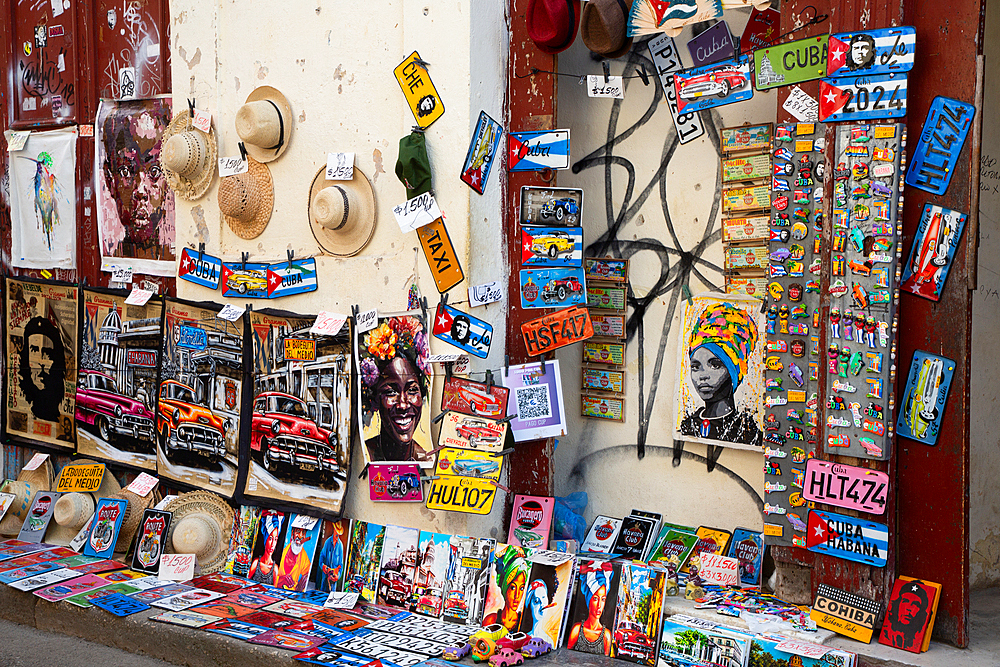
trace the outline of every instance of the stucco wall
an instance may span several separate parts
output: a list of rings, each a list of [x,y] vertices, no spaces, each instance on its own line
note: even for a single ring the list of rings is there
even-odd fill
[[[171,40],[175,110],[184,109],[188,96],[212,112],[222,156],[238,155],[235,113],[255,86],[275,86],[289,98],[294,117],[290,145],[282,157],[269,165],[274,183],[274,211],[269,225],[259,238],[244,242],[220,219],[215,184],[205,197],[195,202],[177,201],[178,247],[206,243],[206,252],[230,261],[249,251],[251,261],[281,260],[289,248],[299,257],[316,255],[319,251],[309,229],[307,210],[309,185],[329,152],[355,151],[357,165],[375,185],[378,215],[374,238],[361,254],[349,260],[318,256],[319,291],[265,304],[305,314],[324,310],[349,313],[352,304],[385,312],[405,310],[409,286],[415,281],[433,306],[438,296],[415,233],[402,234],[390,210],[407,198],[394,172],[399,140],[415,123],[391,70],[415,49],[429,65],[430,74],[447,111],[426,133],[436,195],[467,277],[479,284],[501,276],[499,179],[493,174],[484,197],[472,192],[458,177],[480,109],[501,120],[505,74],[506,26],[502,5],[484,0],[355,3],[344,0],[296,1],[276,4],[247,0],[200,2],[177,0],[171,3]],[[430,511],[418,504],[370,504],[366,482],[355,479],[363,465],[356,447],[351,485],[344,515],[446,532],[488,535],[502,513],[502,497],[489,517]],[[493,322],[501,337],[494,341],[493,368],[502,361],[504,304],[495,304],[474,313]],[[179,279],[177,292],[181,298],[224,302],[220,294]],[[465,299],[465,284],[451,291],[451,303]],[[452,350],[434,339],[432,353]]]
[[[612,246],[631,261],[630,276],[632,291],[648,305],[640,319],[629,309],[630,323],[642,323],[628,338],[626,410],[628,417],[624,424],[605,423],[574,416],[579,414],[580,350],[576,346],[561,351],[566,409],[571,416],[569,434],[559,442],[555,455],[555,483],[558,496],[580,489],[589,492],[588,520],[598,513],[623,516],[633,508],[662,512],[667,520],[692,525],[710,525],[729,530],[738,526],[761,529],[763,458],[758,452],[724,450],[713,473],[707,473],[705,446],[687,444],[679,467],[673,467],[672,432],[678,334],[682,285],[688,283],[692,293],[724,289],[719,205],[720,177],[717,128],[775,120],[776,94],[755,92],[753,99],[702,113],[705,136],[678,146],[670,113],[662,94],[654,101],[658,79],[653,75],[647,88],[638,77],[626,81],[624,101],[587,98],[586,88],[570,77],[559,77],[558,128],[571,128],[572,165],[589,156],[599,156],[613,137],[616,162],[607,169],[602,162],[559,173],[558,185],[585,189],[583,220],[587,254],[611,254]],[[598,74],[602,71],[579,39],[570,50],[559,55],[558,71],[576,74]],[[742,33],[750,12],[726,11],[724,16],[734,36]],[[690,27],[674,40],[686,67],[692,64],[685,45],[692,35]],[[648,72],[655,72],[644,40],[637,40],[632,52],[642,58]],[[607,248],[598,242],[623,212],[622,222]],[[645,429],[645,460],[638,460],[636,445]],[[625,58],[612,62],[612,75],[622,74]]]

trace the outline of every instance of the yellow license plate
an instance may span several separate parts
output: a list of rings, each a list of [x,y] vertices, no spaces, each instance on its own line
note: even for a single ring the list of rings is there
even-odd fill
[[[429,493],[427,495],[426,508],[484,515],[490,513],[498,489],[489,480],[446,475],[432,481]]]
[[[431,80],[426,67],[421,64],[419,54],[415,51],[394,69],[394,74],[400,86],[417,123],[421,128],[427,128],[444,114],[445,108]]]

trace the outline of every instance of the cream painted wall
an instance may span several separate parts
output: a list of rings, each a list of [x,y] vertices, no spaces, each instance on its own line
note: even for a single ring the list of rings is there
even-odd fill
[[[640,332],[630,338],[627,347],[626,423],[620,425],[579,418],[580,350],[578,345],[560,351],[566,409],[571,416],[569,431],[556,448],[555,480],[557,496],[581,489],[589,493],[588,521],[598,514],[624,516],[633,508],[662,512],[667,520],[684,524],[709,525],[729,530],[738,527],[761,529],[763,458],[758,452],[724,450],[713,473],[707,473],[705,446],[687,444],[679,467],[672,466],[672,440],[680,287],[676,282],[682,253],[695,253],[695,272],[690,279],[691,293],[724,289],[719,221],[720,161],[711,137],[716,128],[776,120],[776,94],[755,92],[752,100],[722,107],[705,114],[706,135],[668,153],[676,132],[664,98],[653,108],[655,75],[646,88],[638,78],[628,80],[616,125],[612,119],[613,101],[588,98],[584,87],[571,77],[559,77],[558,128],[571,128],[572,164],[599,151],[612,136],[621,138],[612,151],[634,169],[634,184],[624,163],[559,172],[559,186],[584,188],[584,247],[596,242],[619,216],[624,202],[628,205],[617,238],[631,257],[630,280],[636,296],[645,297],[663,279],[669,287],[647,309]],[[559,56],[558,71],[576,74],[598,74],[602,71],[579,39],[571,49]],[[750,12],[726,11],[724,16],[734,36],[742,33]],[[645,459],[638,460],[636,453],[640,420],[647,411],[649,423]],[[685,45],[691,36],[690,27],[674,40],[687,67],[692,64]],[[638,41],[632,50],[642,56],[649,72],[654,72],[647,47]],[[643,399],[640,404],[639,355],[644,362]],[[612,75],[622,74],[625,58],[612,62]],[[664,179],[654,178],[661,164],[665,164]],[[667,214],[677,238],[668,229]]]
[[[206,243],[206,251],[230,261],[249,251],[252,261],[281,260],[289,248],[298,256],[316,255],[319,250],[310,232],[306,208],[310,183],[329,152],[354,151],[357,165],[375,185],[378,213],[374,238],[358,257],[347,259],[317,257],[320,290],[266,305],[308,314],[321,310],[349,313],[352,304],[387,312],[405,309],[409,285],[415,281],[433,306],[438,296],[415,233],[401,234],[390,209],[407,197],[394,173],[399,141],[415,123],[391,70],[415,49],[429,65],[430,74],[447,111],[426,133],[436,196],[468,278],[476,284],[502,277],[503,257],[498,253],[501,216],[499,174],[493,174],[484,197],[472,192],[458,177],[480,109],[502,121],[507,35],[502,5],[484,0],[356,3],[338,0],[260,4],[247,0],[203,2],[176,0],[171,3],[171,40],[175,111],[186,108],[186,97],[196,97],[198,106],[212,111],[222,156],[239,155],[233,118],[255,86],[271,85],[288,96],[294,116],[290,145],[283,156],[270,164],[275,193],[273,217],[262,235],[252,241],[241,240],[222,222],[217,203],[217,183],[197,202],[177,202],[178,247]],[[416,504],[370,504],[366,483],[355,478],[363,466],[359,449],[355,448],[352,479],[344,515],[452,533],[495,536],[503,508],[502,495],[488,517],[430,511]],[[474,314],[492,321],[500,336],[493,344],[492,368],[502,359],[504,304],[495,304]],[[177,292],[181,298],[222,302],[221,294],[179,279]],[[451,303],[466,300],[465,283],[451,291]],[[432,338],[432,353],[454,349]]]

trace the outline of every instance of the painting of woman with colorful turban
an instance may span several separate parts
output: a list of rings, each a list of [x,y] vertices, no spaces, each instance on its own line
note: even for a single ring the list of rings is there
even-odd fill
[[[492,569],[493,579],[490,583],[482,626],[500,624],[510,632],[514,632],[519,628],[530,567],[523,548],[504,544],[498,544],[495,551]]]
[[[763,363],[764,329],[761,325],[760,302],[750,297],[709,293],[694,297],[686,308],[681,333],[681,357],[678,363],[680,377],[677,407],[677,438],[719,445],[742,445],[758,447],[762,444],[761,422],[763,409]]]
[[[380,317],[378,327],[358,335],[357,340],[361,385],[360,408],[361,428],[365,442],[364,453],[366,463],[373,461],[416,461],[427,467],[432,466],[430,431],[430,409],[423,409],[429,398],[430,384],[429,345],[425,323],[418,314]]]
[[[612,634],[607,625],[613,623],[617,594],[617,576],[611,563],[599,561],[582,561],[578,577],[577,602],[574,608],[574,622],[569,631],[566,648],[580,652],[610,656],[612,647]],[[610,612],[607,619],[605,612],[606,608]]]

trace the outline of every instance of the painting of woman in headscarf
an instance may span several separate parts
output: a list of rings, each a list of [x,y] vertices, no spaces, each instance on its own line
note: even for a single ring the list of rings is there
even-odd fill
[[[530,566],[523,548],[511,545],[498,544],[495,551],[492,569],[492,575],[485,608],[485,613],[482,623],[484,627],[496,624],[502,625],[509,632],[517,631],[521,618]]]
[[[679,383],[677,402],[677,438],[716,445],[760,447],[762,441],[763,393],[764,378],[763,357],[764,340],[759,301],[749,297],[708,293],[695,296],[686,307],[681,332],[681,353],[678,361]]]
[[[612,633],[608,626],[613,623],[617,597],[617,588],[618,578],[612,563],[600,561],[581,561],[573,617],[567,640],[567,648],[580,652],[610,656],[612,647]]]
[[[361,384],[360,408],[361,428],[365,442],[364,453],[366,463],[373,461],[417,461],[424,467],[432,467],[430,428],[430,366],[428,362],[429,348],[426,326],[419,314],[380,317],[378,327],[357,336],[357,354]]]

